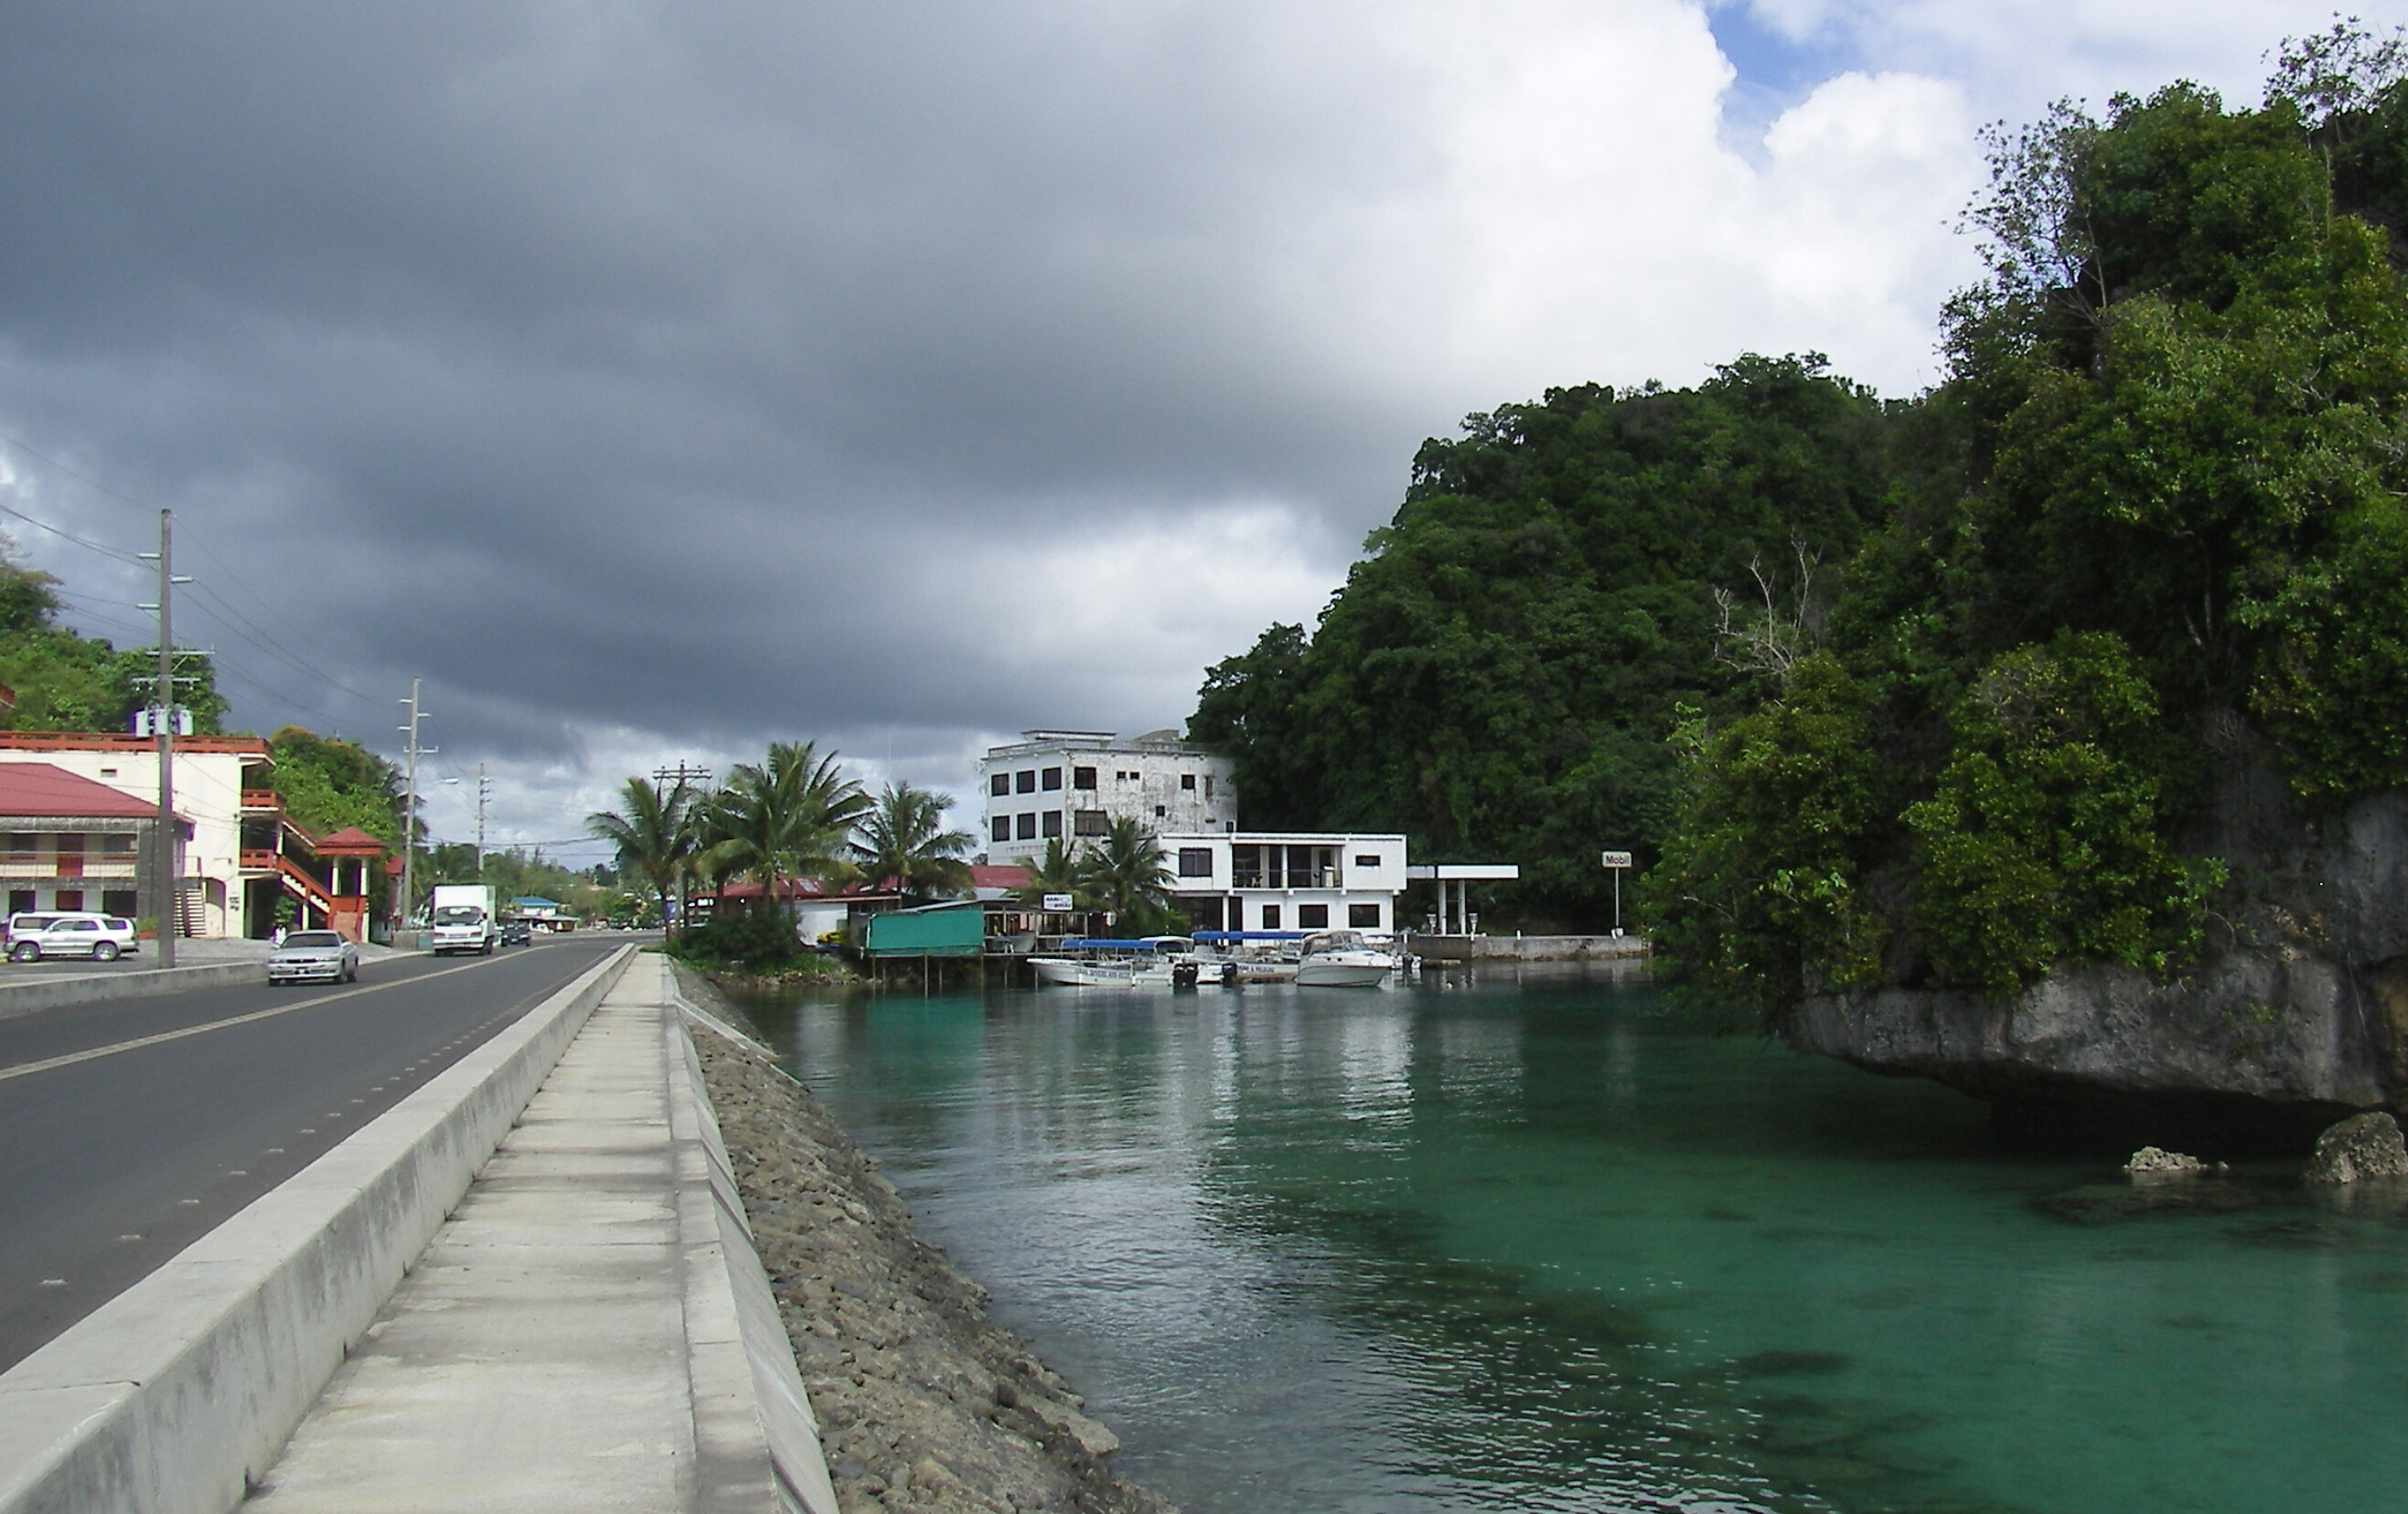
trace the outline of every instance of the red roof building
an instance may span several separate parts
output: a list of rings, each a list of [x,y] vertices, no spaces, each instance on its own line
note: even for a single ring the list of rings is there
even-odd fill
[[[130,918],[139,913],[138,871],[142,834],[158,813],[157,805],[48,763],[0,764],[0,886],[5,886],[8,912],[91,909]],[[179,818],[179,829],[189,837],[190,826]]]

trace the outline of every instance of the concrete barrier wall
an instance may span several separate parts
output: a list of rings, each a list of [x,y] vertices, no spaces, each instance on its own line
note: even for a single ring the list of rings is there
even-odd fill
[[[808,1395],[773,1293],[752,1241],[750,1225],[683,1015],[673,1006],[667,1018],[670,1116],[677,1163],[700,1509],[788,1510],[790,1514],[838,1514],[838,1506]],[[670,981],[663,999],[683,1003]]]
[[[0,1377],[0,1514],[80,1514],[119,1510],[155,1514],[225,1514],[244,1498],[452,1207],[634,952],[632,946],[611,955],[278,1188]]]
[[[53,976],[35,980],[0,985],[0,1021],[48,1009],[121,998],[242,984],[265,980],[265,961],[250,961],[164,969],[118,969]]]
[[[1410,950],[1428,962],[1608,960],[1646,957],[1651,950],[1647,938],[1635,935],[1496,936],[1415,936],[1411,938]]]

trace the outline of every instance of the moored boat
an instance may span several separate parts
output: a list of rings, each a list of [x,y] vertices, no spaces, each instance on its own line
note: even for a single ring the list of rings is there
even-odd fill
[[[1377,987],[1402,965],[1396,952],[1369,942],[1361,933],[1347,929],[1315,933],[1305,937],[1293,979],[1300,987]]]
[[[1027,959],[1039,983],[1063,986],[1172,987],[1178,964],[1194,959],[1195,942],[1182,936],[1152,936],[1131,939],[1072,937],[1060,942],[1060,954],[1035,955]]]

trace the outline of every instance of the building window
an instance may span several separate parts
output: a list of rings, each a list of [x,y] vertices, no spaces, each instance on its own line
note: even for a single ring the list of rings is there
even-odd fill
[[[102,899],[102,912],[108,915],[131,918],[138,911],[138,895],[136,891],[129,890],[103,891]]]
[[[1154,807],[1154,815],[1156,819],[1162,819],[1167,817],[1167,808],[1161,805]]]
[[[12,863],[30,864],[36,861],[38,845],[37,836],[33,834],[18,833],[7,835],[6,841],[6,860]],[[29,905],[24,907],[29,910],[34,907]]]
[[[1036,792],[1037,774],[1035,770],[1021,770],[1015,776],[1016,791],[1021,793],[1027,793]]]
[[[1022,814],[1016,817],[1015,827],[1015,838],[1023,840],[1036,840],[1037,815],[1033,812]]]
[[[54,895],[54,907],[60,911],[78,912],[84,910],[84,893],[80,890],[60,890]]]
[[[1375,904],[1349,904],[1348,908],[1348,925],[1353,928],[1377,930],[1382,928],[1381,907]]]
[[[1204,795],[1208,801],[1214,795],[1214,780],[1212,776],[1208,774],[1204,777],[1203,790]]]
[[[1378,854],[1356,854],[1354,859],[1354,866],[1362,869],[1376,869],[1382,861]]]
[[[136,850],[136,838],[133,835],[112,834],[103,836],[102,849],[103,854],[130,855]]]
[[[1213,876],[1211,850],[1204,848],[1180,848],[1178,855],[1178,876],[1184,878],[1210,878]]]
[[[1192,773],[1181,775],[1181,788],[1184,791],[1193,792],[1197,788],[1196,776]]]
[[[1239,889],[1252,889],[1264,887],[1260,846],[1253,844],[1232,846],[1233,870],[1232,886]]]
[[[1108,812],[1100,810],[1075,810],[1073,814],[1073,835],[1081,837],[1104,836],[1110,834],[1110,820]]]
[[[1063,770],[1058,766],[1042,769],[1041,786],[1044,791],[1054,792],[1061,790],[1063,783]]]
[[[1072,782],[1074,790],[1091,792],[1097,789],[1097,769],[1087,766],[1081,766],[1072,768]]]
[[[1325,904],[1299,905],[1297,915],[1297,928],[1305,930],[1326,929],[1328,924],[1329,907]]]
[[[1261,929],[1268,931],[1275,931],[1282,928],[1282,906],[1274,904],[1265,904],[1261,909]]]
[[[995,796],[1007,796],[1010,792],[1010,775],[1007,772],[996,772],[990,777],[990,795]]]
[[[1000,842],[1011,839],[1011,817],[999,815],[993,818],[991,823],[991,840]]]
[[[1050,839],[1059,839],[1062,836],[1062,812],[1058,810],[1043,812],[1041,818],[1041,836]]]

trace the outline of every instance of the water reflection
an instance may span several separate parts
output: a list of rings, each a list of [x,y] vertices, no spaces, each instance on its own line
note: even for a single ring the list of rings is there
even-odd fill
[[[1870,1078],[1748,1040],[1698,1034],[1635,983],[1533,975],[1500,983],[1454,975],[1415,992],[1062,993],[796,1002],[756,1007],[764,1029],[874,1150],[931,1233],[993,1290],[997,1314],[1035,1337],[1125,1435],[1124,1466],[1199,1514],[1239,1509],[2229,1510],[2382,1507],[2408,1464],[2389,1426],[2408,1401],[2408,1231],[2395,1205],[2312,1199],[2286,1172],[2244,1173],[2182,1202],[2143,1201],[2080,1163],[2028,1161],[1995,1146],[1978,1106],[1926,1085]]]

